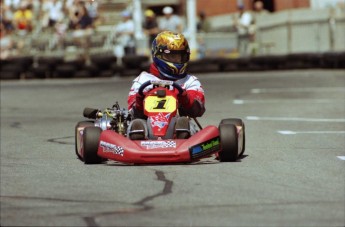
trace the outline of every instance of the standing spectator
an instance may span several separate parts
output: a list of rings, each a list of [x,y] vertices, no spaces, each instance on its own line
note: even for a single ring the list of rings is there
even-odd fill
[[[206,13],[202,11],[200,11],[198,17],[199,15],[199,19],[197,23],[197,32],[200,33],[206,33],[210,32],[211,28],[211,25],[206,16]],[[205,57],[206,55],[206,43],[203,36],[199,34],[197,38],[198,46],[198,58],[201,59]]]
[[[150,49],[153,41],[156,37],[159,32],[158,24],[156,19],[155,14],[151,9],[149,9],[145,11],[145,20],[143,26],[144,31],[145,33],[148,37],[148,46]]]
[[[93,23],[92,18],[91,18],[87,9],[84,2],[80,2],[80,5],[78,9],[78,20],[79,18],[77,25],[76,23],[76,28],[79,29],[89,29],[93,27]]]
[[[160,31],[170,31],[178,33],[182,33],[183,29],[182,21],[180,17],[176,15],[173,14],[173,8],[169,6],[167,6],[163,8],[163,11],[164,17],[160,19],[159,26]]]
[[[10,6],[6,4],[5,4],[4,0],[0,0],[0,6],[1,12],[0,17],[0,21],[3,25],[6,30],[6,32],[12,32],[14,29],[13,22],[12,24],[13,18],[13,12]]]
[[[202,11],[199,14],[199,20],[197,24],[197,32],[203,32],[207,33],[210,32],[211,28],[211,25],[206,16],[206,13]]]
[[[33,15],[31,10],[25,2],[22,2],[19,9],[14,13],[14,21],[15,27],[19,32],[20,35],[24,35],[32,31],[33,28],[32,23]]]
[[[256,1],[254,3],[254,18],[256,14],[257,15],[265,15],[269,13],[269,11],[264,8],[264,5],[262,1],[260,0]]]
[[[84,2],[80,1],[77,5],[77,9],[74,14],[76,17],[72,23],[70,25],[73,30],[73,34],[74,42],[83,49],[84,53],[83,56],[86,61],[89,61],[89,50],[91,38],[91,36],[93,32],[93,25],[91,17],[89,15]]]
[[[2,60],[10,58],[13,53],[14,43],[14,42],[11,36],[9,35],[7,30],[3,23],[0,23],[0,59]]]
[[[66,33],[68,29],[68,23],[67,18],[61,18],[61,19],[57,21],[54,27],[55,27],[55,36],[58,50],[63,48],[63,44],[65,39]]]
[[[77,3],[77,7],[74,10],[73,16],[72,17],[70,21],[70,28],[76,31],[77,30],[84,30],[92,28],[93,26],[92,20],[90,16],[89,15],[84,2],[81,1]]]
[[[235,29],[237,32],[238,43],[237,48],[238,51],[241,56],[246,56],[247,54],[248,49],[248,45],[251,39],[253,34],[251,29],[253,25],[253,20],[251,15],[249,12],[245,11],[245,8],[243,4],[239,4],[241,5],[238,5],[238,12],[233,18],[233,25]]]
[[[63,3],[59,0],[52,0],[50,1],[45,3],[43,7],[43,9],[46,13],[48,16],[48,27],[53,28],[55,27],[56,22],[63,18]]]
[[[85,4],[87,10],[90,17],[91,17],[93,23],[94,25],[99,16],[98,13],[98,1],[92,0],[87,0]]]
[[[115,28],[116,41],[118,45],[117,46],[118,50],[117,48],[118,54],[117,52],[118,57],[122,57],[123,53],[126,54],[135,54],[135,45],[134,34],[135,30],[134,23],[131,17],[131,13],[128,11],[124,11],[121,13],[122,19],[122,20]]]
[[[69,28],[71,29],[75,29],[77,22],[78,24],[79,18],[80,2],[79,4],[78,0],[67,0],[65,3],[65,10],[68,14],[69,22]]]
[[[260,44],[258,36],[258,23],[260,23],[261,18],[269,14],[269,11],[265,9],[264,8],[263,2],[260,0],[254,2],[254,9],[252,14],[253,18],[252,20],[252,24],[249,29],[249,33],[251,34],[250,41],[248,47],[248,52],[253,55],[255,55],[259,52],[260,46]]]
[[[5,5],[9,7],[10,8],[15,11],[16,10],[18,9],[18,5],[19,7],[20,5],[23,0],[4,0]]]

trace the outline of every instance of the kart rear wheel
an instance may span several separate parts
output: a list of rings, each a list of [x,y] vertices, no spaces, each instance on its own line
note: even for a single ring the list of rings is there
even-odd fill
[[[220,142],[221,146],[221,150],[219,153],[219,160],[222,162],[235,162],[238,158],[238,146],[237,129],[235,125],[233,124],[220,124],[219,127]]]
[[[242,127],[243,136],[243,140],[241,152],[240,151],[239,157],[240,157],[244,154],[245,150],[245,125],[243,121],[241,119],[237,118],[229,118],[227,119],[222,119],[220,123],[221,124],[233,124],[238,127]]]
[[[88,127],[84,129],[83,136],[83,147],[84,151],[83,158],[85,164],[98,164],[104,161],[104,159],[103,159],[97,155],[99,140],[102,130],[101,128],[97,127]]]
[[[81,140],[80,136],[81,136],[79,132],[78,134],[78,128],[84,128],[92,126],[94,126],[94,122],[92,121],[81,121],[77,123],[75,127],[75,152],[77,156],[80,160],[84,160],[83,159],[79,153],[78,151],[79,151],[81,146],[80,142]]]

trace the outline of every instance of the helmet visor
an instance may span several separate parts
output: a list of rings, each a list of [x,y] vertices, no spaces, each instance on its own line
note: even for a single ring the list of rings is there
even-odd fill
[[[189,61],[189,52],[183,51],[167,51],[167,50],[162,53],[161,58],[166,61],[173,63],[181,64],[185,63]]]

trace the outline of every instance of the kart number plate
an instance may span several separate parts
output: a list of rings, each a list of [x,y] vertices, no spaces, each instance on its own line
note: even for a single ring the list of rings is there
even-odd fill
[[[162,97],[152,96],[148,96],[145,100],[145,105],[144,107],[147,112],[174,112],[176,109],[176,101],[175,97],[171,96]]]

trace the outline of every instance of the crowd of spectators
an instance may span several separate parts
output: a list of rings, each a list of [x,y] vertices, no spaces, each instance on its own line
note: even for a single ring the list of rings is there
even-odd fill
[[[67,18],[70,29],[71,28],[88,26],[93,23],[98,19],[98,2],[93,0],[0,0],[1,7],[2,11],[1,16],[1,23],[10,31],[24,30],[27,32],[31,32],[34,28],[39,27],[43,29],[54,28],[56,23]]]
[[[47,31],[55,35],[54,39],[57,46],[61,46],[64,37],[67,31],[72,31],[73,36],[77,45],[86,45],[84,37],[90,35],[95,25],[97,25],[99,19],[98,8],[98,2],[93,0],[0,0],[1,14],[0,18],[1,28],[1,47],[7,46],[17,50],[22,47],[28,36],[35,32],[38,33]],[[10,56],[12,54],[0,54],[2,59]],[[7,47],[6,49],[1,48],[1,52],[9,52]],[[11,37],[13,40],[15,36],[17,39],[10,42],[8,41]],[[8,45],[8,43],[13,43],[12,45]],[[5,36],[7,38],[3,40]]]
[[[43,32],[47,31],[54,35],[54,39],[49,43],[58,49],[62,49],[67,34],[71,34],[74,44],[83,49],[87,50],[90,43],[90,38],[94,31],[94,29],[100,21],[99,10],[99,1],[93,0],[0,0],[1,8],[2,12],[0,17],[1,27],[1,59],[7,58],[16,53],[23,47],[28,34]],[[148,39],[148,46],[150,47],[153,40],[160,31],[168,30],[182,33],[186,31],[185,22],[182,17],[177,14],[171,6],[167,6],[162,9],[161,15],[158,19],[155,12],[150,9],[144,10],[143,30]],[[241,54],[245,54],[249,53],[251,48],[250,43],[255,42],[255,20],[258,15],[267,12],[263,8],[262,1],[256,1],[254,12],[249,12],[244,10],[244,5],[239,5],[237,14],[234,14],[233,21],[233,28],[238,34],[238,50]],[[114,24],[115,40],[115,55],[123,56],[125,54],[130,54],[135,53],[135,28],[131,11],[126,10],[121,13],[121,21]],[[197,33],[207,33],[213,31],[205,11],[198,12],[197,29]],[[202,49],[204,44],[204,40],[200,39],[198,41]],[[13,41],[13,35],[20,37]],[[203,52],[200,56],[204,56]]]

